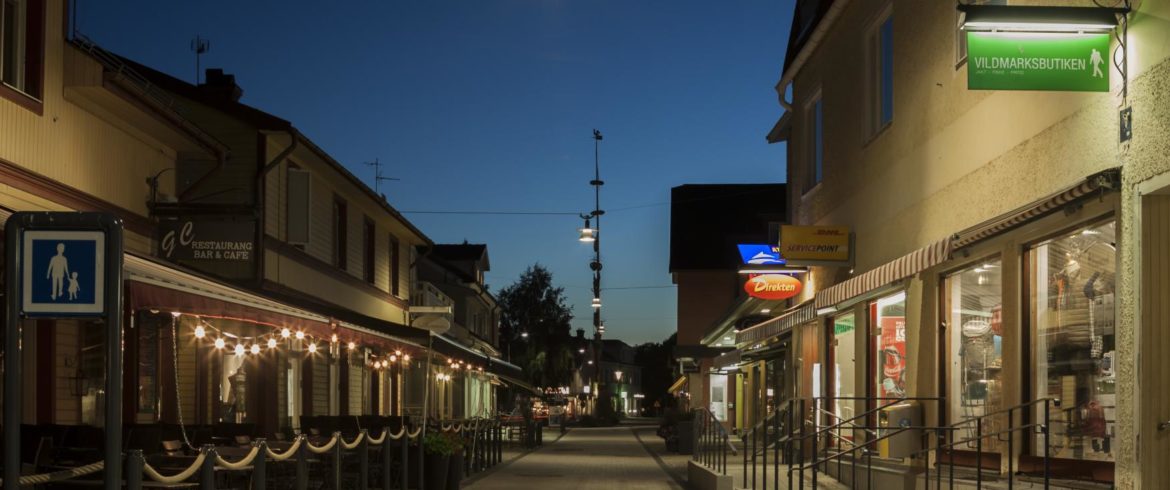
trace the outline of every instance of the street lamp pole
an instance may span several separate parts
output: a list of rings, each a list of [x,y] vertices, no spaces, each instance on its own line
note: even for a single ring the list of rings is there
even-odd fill
[[[602,266],[600,248],[600,221],[604,212],[600,207],[600,189],[604,182],[600,179],[599,166],[599,144],[603,137],[600,131],[593,129],[593,135],[595,150],[595,171],[594,178],[589,184],[595,188],[595,208],[586,218],[586,227],[588,228],[589,217],[594,220],[594,241],[593,239],[594,258],[590,265],[593,275],[593,282],[592,286],[593,296],[592,304],[593,308],[594,341],[595,345],[594,354],[594,377],[597,382],[597,399],[600,403],[605,401],[603,396],[604,392],[603,386],[606,380],[602,379],[602,336],[604,332],[601,316],[601,276]]]

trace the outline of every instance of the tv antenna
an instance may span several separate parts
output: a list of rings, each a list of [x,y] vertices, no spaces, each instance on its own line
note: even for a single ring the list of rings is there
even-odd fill
[[[399,181],[399,178],[385,177],[382,174],[381,169],[384,164],[381,164],[378,158],[375,158],[375,160],[371,162],[364,162],[364,164],[375,168],[375,193],[381,195],[380,190],[380,181]]]
[[[197,35],[191,42],[191,50],[195,52],[195,84],[199,86],[200,80],[200,59],[202,55],[210,50],[210,40],[204,39]]]

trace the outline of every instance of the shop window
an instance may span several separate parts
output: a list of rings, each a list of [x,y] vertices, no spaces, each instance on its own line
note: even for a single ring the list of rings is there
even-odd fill
[[[837,419],[834,423],[857,416],[855,400],[850,399],[858,396],[856,389],[856,354],[855,315],[847,314],[833,318],[832,342],[833,368],[833,398],[844,398],[844,400],[835,400],[833,409]]]
[[[1114,461],[1113,440],[1115,436],[1115,381],[1116,270],[1118,260],[1115,222],[1087,228],[1037,245],[1029,251],[1031,298],[1030,304],[1034,351],[1033,385],[1036,398],[1058,399],[1060,405],[1051,409],[1050,455],[1059,458]],[[1037,407],[1036,419],[1041,421],[1043,405]],[[1042,454],[1044,447],[1038,446],[1035,454]],[[1043,444],[1043,439],[1037,438],[1036,445]]]
[[[718,421],[722,421],[726,420],[727,401],[727,375],[714,374],[710,376],[710,409]]]
[[[873,372],[875,376],[875,397],[880,398],[902,398],[906,396],[906,339],[905,292],[883,298],[871,303],[871,318],[874,329],[874,358]]]
[[[1003,339],[1001,265],[1000,260],[989,260],[946,277],[945,290],[947,378],[947,394],[949,402],[948,422],[953,423],[995,412],[1003,408]],[[985,423],[984,432],[993,432],[1007,427],[989,427]],[[957,435],[962,438],[975,437],[973,433]],[[999,421],[989,420],[993,424]]]

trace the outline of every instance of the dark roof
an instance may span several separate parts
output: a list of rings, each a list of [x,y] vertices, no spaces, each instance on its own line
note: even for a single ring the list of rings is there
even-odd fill
[[[795,6],[784,65],[785,73],[796,56],[803,47],[834,0],[797,0]]]
[[[462,244],[435,244],[433,250],[432,254],[448,261],[463,261],[467,260],[476,261],[481,260],[485,255],[488,247],[484,244],[474,244],[464,243]]]
[[[767,243],[775,238],[769,232],[769,224],[786,222],[786,184],[689,184],[672,188],[671,196],[670,273],[679,270],[732,270],[741,262],[736,245],[742,243]]]

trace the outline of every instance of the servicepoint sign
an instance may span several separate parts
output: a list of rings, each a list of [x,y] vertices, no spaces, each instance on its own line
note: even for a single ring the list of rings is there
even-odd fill
[[[1109,92],[1109,60],[1110,34],[1011,33],[967,32],[968,56],[967,60],[968,88],[972,90],[1025,90]]]
[[[849,227],[782,225],[780,236],[780,253],[787,261],[789,265],[809,265],[842,264],[849,263],[851,259],[850,241],[850,231]]]

